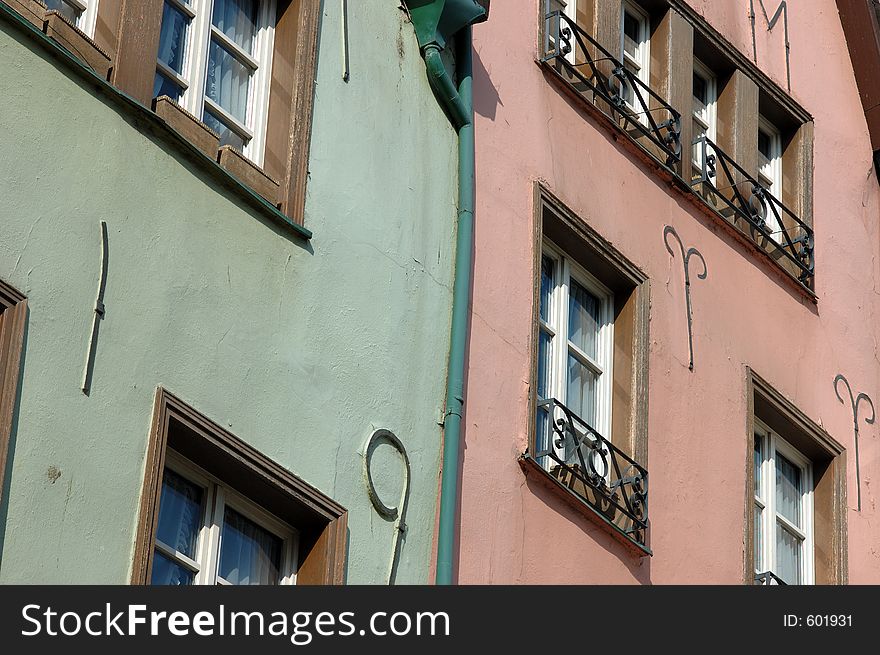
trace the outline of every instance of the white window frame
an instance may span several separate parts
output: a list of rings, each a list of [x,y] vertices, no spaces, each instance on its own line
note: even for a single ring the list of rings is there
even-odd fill
[[[693,120],[701,126],[709,140],[716,143],[717,133],[717,76],[703,63],[695,57],[693,64],[693,73],[706,80],[706,103],[704,104],[692,94],[693,112],[692,110]],[[702,172],[702,162],[701,149],[694,145],[693,152],[693,164],[698,172]]]
[[[650,81],[650,16],[644,9],[628,0],[623,0],[621,7],[620,28],[620,60],[626,67],[627,63],[638,70],[636,76],[644,85],[649,85]],[[624,29],[626,13],[629,13],[639,21],[639,40],[637,44],[635,56],[629,55],[626,51],[626,37]],[[623,87],[620,92],[624,95],[624,100],[630,111],[638,113],[637,119],[644,124],[648,123],[647,116],[641,112],[641,108],[637,108],[626,99]]]
[[[202,488],[203,494],[201,513],[201,524],[195,549],[196,559],[191,558],[159,540],[157,535],[153,548],[183,568],[195,573],[193,585],[228,585],[232,584],[219,576],[220,550],[222,546],[222,532],[226,507],[228,506],[282,540],[280,585],[294,585],[296,581],[295,565],[297,554],[298,532],[292,527],[281,521],[229,487],[191,461],[172,451],[167,451],[165,466],[191,483]]]
[[[189,17],[191,21],[187,31],[182,75],[157,60],[157,71],[169,77],[183,88],[180,105],[199,119],[203,119],[206,105],[233,127],[235,131],[247,141],[243,154],[258,166],[262,166],[264,161],[275,32],[276,14],[276,0],[258,0],[257,25],[253,54],[246,53],[212,24],[213,0],[165,0]],[[208,98],[205,93],[210,46],[212,37],[217,39],[230,54],[252,71],[248,91],[248,103],[245,123],[241,122]]]
[[[606,439],[610,439],[612,410],[613,358],[613,294],[609,289],[549,240],[544,240],[541,254],[554,260],[554,284],[550,296],[550,304],[547,321],[542,320],[538,312],[539,331],[550,335],[548,378],[546,382],[548,397],[556,399],[567,406],[568,374],[568,357],[570,352],[588,368],[598,374],[595,423],[590,426]],[[572,278],[600,301],[600,325],[597,343],[597,362],[568,340],[569,287]],[[541,272],[539,268],[539,285]]]
[[[753,511],[756,516],[759,509],[763,511],[759,526],[762,546],[760,550],[761,562],[755,561],[755,574],[769,571],[776,573],[776,530],[783,529],[776,525],[782,523],[789,532],[796,535],[802,542],[800,577],[802,585],[814,584],[815,577],[814,562],[814,512],[812,462],[761,421],[756,420],[754,439],[762,439],[762,461],[760,465],[760,485],[758,485],[758,470],[754,472],[757,489],[754,499]],[[801,515],[803,519],[803,526],[797,526],[776,511],[776,453],[780,453],[801,470]],[[753,537],[756,544],[759,537],[756,533]]]
[[[758,182],[781,203],[783,190],[782,185],[782,142],[780,130],[763,116],[759,116],[759,132],[763,132],[769,137],[770,157],[766,157],[758,150],[757,156],[758,162]],[[782,242],[784,238],[781,233],[782,228],[768,205],[765,218],[767,229],[775,241]],[[756,142],[756,151],[758,146]]]

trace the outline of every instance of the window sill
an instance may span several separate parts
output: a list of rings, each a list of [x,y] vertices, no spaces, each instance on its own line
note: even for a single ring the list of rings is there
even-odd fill
[[[19,12],[9,4],[13,0],[0,0],[0,22],[6,30],[15,30],[32,40],[70,74],[80,78],[85,84],[86,90],[101,95],[123,113],[130,117],[130,122],[166,144],[178,153],[193,162],[202,173],[210,177],[218,186],[224,189],[275,225],[299,238],[312,239],[311,231],[281,212],[276,206],[218,163],[219,149],[209,156],[173,124],[141,103],[113,86],[97,71],[72,51],[42,31],[41,27],[23,10]],[[39,3],[16,0],[15,4],[26,9]]]
[[[777,278],[779,282],[809,303],[817,304],[818,297],[814,290],[800,281],[776,260],[771,252],[763,248],[742,228],[734,224],[714,208],[669,166],[664,163],[605,114],[602,109],[582,96],[552,63],[543,61],[538,57],[534,62],[540,67],[548,81],[564,94],[599,127],[609,133],[614,141],[628,152],[633,155],[655,175],[682,196],[704,215],[747,250],[766,265],[767,272]]]
[[[526,477],[542,485],[561,501],[566,503],[573,509],[599,526],[603,527],[613,538],[624,546],[630,554],[640,557],[653,555],[651,549],[639,543],[629,536],[606,515],[602,513],[585,501],[556,477],[546,470],[528,453],[524,453],[519,457],[518,462]]]

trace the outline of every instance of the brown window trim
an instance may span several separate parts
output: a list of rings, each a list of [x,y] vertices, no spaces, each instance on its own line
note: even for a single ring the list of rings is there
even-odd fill
[[[208,154],[232,175],[300,225],[304,222],[306,191],[317,63],[318,35],[321,15],[320,0],[278,0],[278,7],[264,164],[262,168],[219,148]],[[152,94],[160,32],[163,0],[103,0],[99,7],[99,26],[118,20],[116,51],[118,59],[111,82],[147,107],[154,106]],[[193,128],[180,128],[179,123],[170,125],[187,138]],[[207,129],[202,122],[190,116],[200,126]]]
[[[27,300],[23,295],[0,280],[0,502],[2,497],[9,445],[12,431],[14,415],[18,397],[25,328],[28,313]]]
[[[71,52],[50,38],[0,0],[0,28],[17,30],[33,42],[35,48],[44,52],[47,60],[51,60],[84,83],[97,97],[125,115],[130,122],[152,138],[160,140],[179,157],[185,159],[195,167],[196,174],[202,176],[206,183],[213,183],[219,193],[228,193],[245,206],[285,232],[300,239],[312,239],[312,232],[299,223],[293,220],[228,171],[220,166],[216,158],[207,157],[197,146],[147,107],[110,84]]]
[[[743,570],[743,584],[755,584],[753,527],[754,513],[754,476],[753,449],[756,416],[780,433],[814,463],[814,470],[817,465],[823,466],[821,479],[814,480],[814,512],[817,516],[814,537],[816,584],[844,585],[848,583],[846,472],[846,449],[752,369],[746,366],[746,388],[748,411],[746,425],[746,471]]]
[[[615,364],[612,371],[616,389],[612,404],[612,426],[611,443],[644,467],[648,460],[648,388],[650,281],[646,275],[592,228],[541,182],[534,183],[533,281],[533,310],[531,319],[530,378],[528,433],[528,450],[518,460],[526,476],[538,481],[553,494],[591,520],[606,527],[611,535],[637,556],[651,555],[646,534],[644,543],[637,542],[604,514],[587,502],[567,484],[550,474],[534,459],[537,407],[537,351],[541,258],[544,239],[549,238],[571,256],[588,252],[593,256],[585,268],[615,292]],[[545,221],[545,212],[553,217]],[[630,329],[618,329],[625,323]],[[628,395],[620,389],[629,389]]]
[[[47,9],[45,5],[37,0],[0,0],[4,4],[16,12],[20,16],[79,59],[93,70],[103,79],[108,80],[112,72],[112,56],[94,40],[64,18],[59,12]]]
[[[173,446],[174,451],[198,464],[255,502],[271,496],[280,518],[292,523],[300,532],[297,584],[344,585],[345,575],[347,531],[347,510],[337,503],[201,414],[185,403],[160,387],[156,395],[153,423],[146,455],[145,476],[140,505],[131,578],[131,584],[148,584],[150,579],[166,449]],[[173,421],[181,436],[168,443]]]
[[[751,87],[754,108],[749,109],[743,101],[741,90],[735,93],[737,101],[731,104],[738,117],[752,116],[744,127],[754,131],[755,139],[740,139],[740,147],[730,152],[729,144],[719,143],[735,160],[738,155],[745,170],[757,169],[756,142],[758,97],[800,124],[798,129],[789,131],[783,160],[784,176],[797,181],[796,200],[782,198],[812,229],[812,116],[682,0],[640,0],[639,4],[651,13],[651,87],[682,114],[681,144],[690,142],[691,82],[695,39],[707,42],[732,63],[741,82],[737,87]],[[764,264],[773,277],[809,302],[816,304],[815,271],[810,286],[798,280],[798,270],[765,238],[752,236],[748,230],[722,215],[690,185],[690,146],[682,146],[681,162],[672,167],[668,166],[651,147],[629,134],[603,111],[600,100],[595,103],[573,88],[571,82],[550,62],[541,62],[545,38],[544,3],[539,3],[538,55],[536,61],[549,81],[568,96],[579,109],[612,135],[614,141],[655,175],[668,183],[673,191],[681,194],[698,210]],[[578,21],[587,21],[587,29],[608,51],[615,52],[619,47],[619,2],[612,0],[579,0]],[[734,131],[742,132],[739,126],[734,126]]]

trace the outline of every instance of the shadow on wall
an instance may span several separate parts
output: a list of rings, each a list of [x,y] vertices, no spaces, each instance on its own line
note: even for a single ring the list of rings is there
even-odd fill
[[[25,320],[22,350],[16,396],[13,411],[11,429],[7,446],[7,458],[5,464],[5,469],[2,473],[3,486],[0,490],[0,573],[2,573],[2,559],[7,529],[8,511],[10,499],[11,476],[16,447],[24,372],[26,368],[26,360],[29,326],[29,321]]]
[[[473,61],[473,97],[474,111],[478,114],[492,121],[495,120],[496,112],[499,105],[503,107],[503,103],[497,90],[494,86],[490,77],[489,73],[482,62],[479,52],[475,50]]]
[[[527,477],[526,481],[529,492],[546,506],[547,510],[555,513],[579,528],[586,537],[605,550],[609,555],[617,558],[627,569],[636,584],[651,585],[651,557],[646,555],[640,556],[633,554],[622,544],[617,541],[607,530],[579,512],[568,504],[562,501],[544,485],[531,477]],[[573,562],[551,557],[551,566],[556,566],[576,568],[589,567],[591,562]],[[549,542],[547,552],[553,552],[553,535],[546,535]]]

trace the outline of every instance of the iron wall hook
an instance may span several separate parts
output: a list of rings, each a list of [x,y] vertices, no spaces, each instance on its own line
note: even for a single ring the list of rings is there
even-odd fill
[[[672,257],[675,258],[675,253],[669,242],[669,235],[673,236],[679,247],[683,264],[685,285],[687,320],[689,352],[689,370],[693,370],[694,364],[692,322],[692,306],[690,288],[691,287],[689,266],[691,257],[697,256],[702,264],[703,268],[702,272],[697,274],[698,279],[706,280],[708,273],[708,268],[704,257],[696,248],[692,247],[685,250],[682,240],[672,226],[666,225],[663,233],[664,243],[667,250]]]
[[[850,384],[843,374],[838,374],[834,380],[834,387],[835,393],[841,403],[845,404],[844,398],[840,395],[838,383],[842,381],[845,386],[849,396],[853,418],[856,468],[857,486],[857,511],[861,510],[860,466],[859,447],[859,406],[862,400],[866,401],[871,409],[871,417],[865,417],[865,423],[870,425],[874,423],[876,418],[876,412],[871,398],[866,394],[861,392],[854,397]]]

